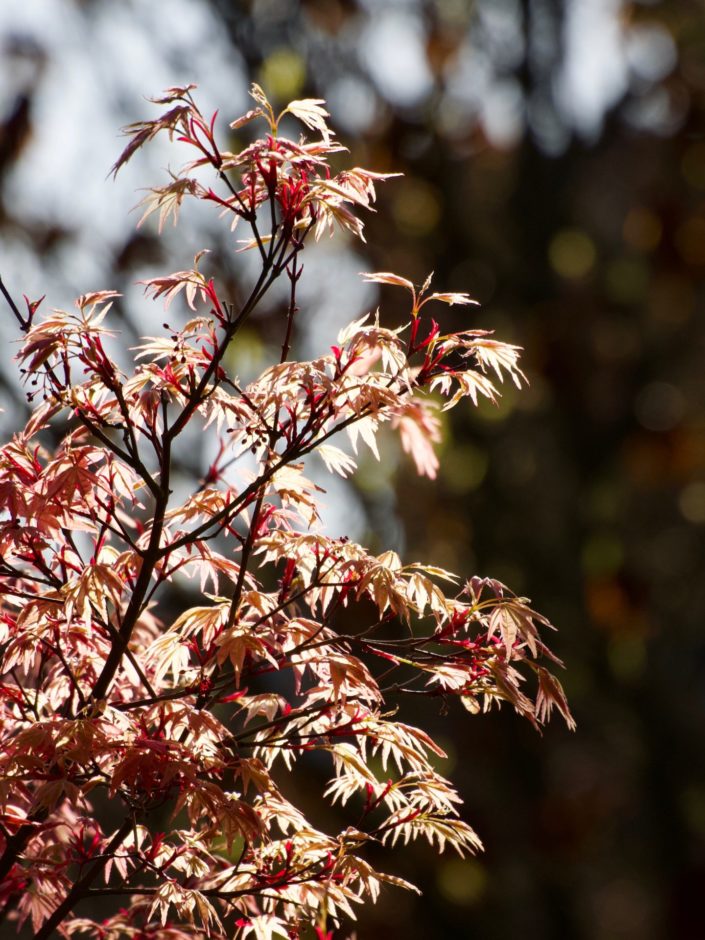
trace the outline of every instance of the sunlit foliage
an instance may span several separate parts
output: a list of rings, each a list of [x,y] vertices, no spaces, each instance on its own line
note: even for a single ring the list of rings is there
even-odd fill
[[[31,924],[38,939],[53,933],[99,937],[295,936],[307,925],[325,937],[386,883],[413,890],[412,884],[374,869],[364,854],[370,842],[392,846],[421,838],[438,850],[477,851],[481,841],[460,815],[458,793],[439,771],[445,753],[424,731],[401,720],[406,696],[427,696],[475,714],[505,701],[538,728],[555,708],[573,725],[561,686],[548,667],[558,662],[543,642],[549,622],[498,581],[404,560],[390,550],[377,555],[344,537],[326,536],[319,527],[319,487],[308,477],[304,458],[314,454],[331,473],[354,474],[359,446],[378,454],[377,433],[384,424],[397,429],[420,474],[436,475],[440,409],[499,396],[496,384],[507,377],[520,387],[519,350],[475,329],[445,334],[430,316],[435,304],[473,304],[467,294],[436,292],[385,271],[364,277],[409,293],[407,324],[391,330],[376,313],[343,328],[334,347],[310,362],[289,360],[305,244],[340,229],[362,238],[358,209],[368,209],[384,176],[356,167],[333,174],[327,159],[339,151],[321,100],[295,100],[277,115],[259,87],[252,86],[255,107],[230,127],[264,121],[265,133],[236,154],[223,149],[192,97],[193,86],[171,88],[155,102],[167,110],[158,119],[133,124],[115,172],[142,146],[162,132],[189,145],[196,156],[143,200],[144,216],[175,223],[184,198],[212,204],[248,235],[239,246],[258,255],[258,272],[246,300],[237,306],[220,293],[201,252],[191,268],[148,280],[146,293],[187,318],[134,349],[134,368],[126,375],[110,355],[113,290],[82,295],[73,311],[41,315],[36,301],[22,311],[2,288],[25,336],[18,356],[35,412],[0,453],[2,606],[0,620],[2,746],[0,750],[1,888],[4,918]],[[227,368],[226,351],[275,280],[288,279],[290,300],[281,328],[281,355],[259,377],[244,385]],[[342,804],[349,817],[341,831],[324,832],[286,797],[286,774],[306,776],[309,753],[320,752],[332,775],[319,798]],[[174,484],[176,461],[189,444],[186,428],[213,439],[215,459],[186,495]],[[79,902],[96,897],[115,900],[111,915],[100,924],[80,915]],[[179,604],[182,577],[198,578],[202,600],[196,607]],[[290,139],[280,131],[284,117],[301,122],[310,138]]]

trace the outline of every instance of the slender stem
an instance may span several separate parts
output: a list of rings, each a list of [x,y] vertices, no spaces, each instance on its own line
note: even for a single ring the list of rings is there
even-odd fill
[[[28,329],[30,324],[29,319],[25,320],[22,316],[17,306],[8,291],[0,275],[0,290],[11,311],[18,321],[22,330],[25,331]]]
[[[128,816],[115,834],[101,856],[74,885],[62,903],[58,906],[36,934],[34,940],[45,940],[59,926],[75,905],[87,895],[92,883],[102,871],[117,849],[132,829],[134,824],[132,816]]]
[[[249,296],[243,305],[239,313],[227,328],[223,339],[216,350],[208,366],[204,371],[194,392],[178,417],[165,433],[165,439],[172,440],[181,432],[198,406],[202,403],[211,378],[217,377],[217,372],[228,345],[267,291],[279,276],[287,263],[282,260],[288,243],[284,238],[276,242],[272,235],[269,256],[265,259],[262,270]]]
[[[283,342],[280,363],[285,362],[289,355],[294,317],[298,310],[296,303],[296,287],[301,275],[303,271],[303,266],[297,267],[296,256],[292,259],[291,266],[291,270],[287,269],[290,281],[290,300],[287,313],[287,324],[285,337]]]
[[[107,656],[102,670],[90,695],[90,701],[99,701],[104,698],[126,650],[136,624],[143,610],[143,603],[148,591],[153,571],[160,557],[160,544],[168,498],[169,460],[169,451],[167,447],[162,469],[162,479],[167,489],[161,491],[157,503],[148,547],[145,553],[137,579],[117,636],[114,641]]]
[[[15,834],[8,839],[6,843],[5,850],[0,858],[0,884],[2,883],[17,859],[18,855],[22,852],[30,838],[38,831],[36,824],[44,820],[47,815],[46,810],[41,810],[31,815],[28,822],[19,827]]]

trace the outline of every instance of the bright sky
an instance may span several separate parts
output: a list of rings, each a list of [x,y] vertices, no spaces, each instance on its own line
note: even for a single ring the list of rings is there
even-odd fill
[[[246,107],[249,76],[210,9],[202,0],[170,0],[166,18],[164,5],[148,0],[123,0],[119,3],[91,3],[88,16],[71,0],[1,0],[0,17],[0,115],[11,106],[18,91],[33,81],[33,68],[5,51],[11,38],[30,39],[48,52],[34,114],[35,135],[10,181],[6,196],[16,211],[38,222],[57,221],[74,229],[82,251],[71,250],[71,257],[51,272],[58,303],[66,303],[89,283],[99,284],[112,243],[121,242],[136,220],[125,211],[135,203],[135,190],[158,178],[174,153],[158,141],[122,171],[116,182],[106,183],[106,175],[122,145],[116,129],[151,112],[144,98],[170,85],[195,80],[199,85],[199,101],[205,113],[219,107],[224,115],[238,114]],[[588,138],[599,132],[605,110],[620,96],[632,74],[655,80],[673,68],[676,53],[669,35],[657,27],[632,28],[626,36],[621,17],[623,0],[570,0],[565,25],[568,55],[556,82],[556,96],[567,120]],[[475,26],[447,74],[451,121],[481,120],[490,138],[500,145],[511,143],[521,131],[524,117],[519,88],[507,73],[523,54],[523,41],[518,28],[518,0],[477,0]],[[431,88],[416,0],[364,0],[369,17],[357,40],[360,56],[383,96],[398,105],[412,106],[422,101]],[[333,104],[344,114],[350,100],[352,125],[362,126],[375,115],[354,81],[342,79],[333,87]],[[30,294],[42,289],[48,271],[19,246],[13,247],[12,263]],[[443,9],[452,7],[452,0],[444,0]],[[483,49],[489,43],[494,59]]]

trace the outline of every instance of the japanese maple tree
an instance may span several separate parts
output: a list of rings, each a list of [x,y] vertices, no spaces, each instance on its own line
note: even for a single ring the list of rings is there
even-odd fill
[[[303,458],[315,454],[330,473],[353,474],[358,444],[377,452],[376,434],[384,424],[397,431],[421,474],[436,476],[439,409],[496,397],[499,378],[522,382],[517,349],[475,329],[445,334],[431,317],[438,304],[473,304],[467,294],[435,292],[389,272],[363,276],[407,292],[410,316],[403,328],[387,328],[377,314],[352,323],[314,361],[290,361],[304,246],[339,227],[362,238],[359,210],[368,209],[384,176],[357,167],[333,174],[328,157],[344,150],[328,128],[322,101],[300,99],[277,116],[260,88],[253,85],[254,108],[230,127],[261,124],[265,133],[238,153],[224,151],[186,86],[172,88],[156,101],[163,116],[133,125],[115,171],[158,133],[190,144],[195,158],[144,199],[144,215],[175,222],[184,199],[203,200],[226,218],[259,262],[245,300],[233,303],[204,271],[208,261],[146,282],[147,294],[171,307],[162,335],[143,340],[126,375],[110,355],[112,290],[83,295],[72,312],[38,313],[38,301],[21,308],[1,281],[2,293],[24,336],[18,357],[33,410],[28,422],[0,451],[0,715],[0,915],[6,923],[29,921],[39,940],[54,933],[100,938],[297,937],[306,927],[327,938],[385,883],[413,891],[413,885],[374,869],[365,854],[370,842],[392,846],[422,837],[435,849],[475,852],[481,841],[459,814],[460,797],[437,769],[445,754],[428,733],[401,720],[406,697],[423,695],[474,715],[504,701],[538,728],[555,708],[573,725],[544,637],[549,622],[498,581],[403,560],[392,550],[376,556],[349,539],[325,534],[318,525],[319,487],[307,476]],[[277,279],[288,282],[290,299],[271,366],[247,385],[230,371],[227,349]],[[314,750],[329,764],[330,779],[319,798],[341,804],[341,831],[321,831],[284,793],[288,776],[299,776],[299,793],[317,779],[304,757]],[[211,438],[215,459],[183,490],[184,454],[193,450],[193,429]],[[94,922],[81,902],[98,898],[107,917]],[[306,137],[289,139],[282,125],[302,122]],[[184,575],[200,584],[198,605],[184,588]]]

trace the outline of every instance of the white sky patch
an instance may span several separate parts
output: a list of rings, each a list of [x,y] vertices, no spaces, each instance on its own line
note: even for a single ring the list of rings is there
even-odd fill
[[[432,79],[425,53],[423,31],[420,23],[414,15],[392,8],[377,13],[366,26],[360,40],[360,55],[383,96],[396,105],[413,106],[422,100],[432,89]]]
[[[345,535],[357,542],[364,537],[368,525],[364,509],[353,487],[340,477],[326,470],[319,458],[312,455],[305,459],[305,473],[308,478],[326,491],[318,494],[321,530],[327,535],[336,537]],[[332,443],[342,449],[347,450],[341,436],[332,439]]]
[[[364,83],[350,76],[345,76],[331,83],[327,90],[329,109],[334,116],[335,122],[340,129],[351,134],[359,134],[372,126],[377,116],[378,108],[375,94]]]
[[[378,294],[375,286],[363,281],[359,273],[367,268],[365,261],[351,249],[342,251],[333,241],[323,240],[314,246],[307,246],[303,255],[304,273],[297,287],[297,301],[302,310],[298,320],[299,338],[297,344],[298,351],[303,358],[310,359],[329,353],[331,345],[335,344],[340,329],[370,310]]]
[[[634,72],[638,77],[650,82],[656,82],[662,79],[672,71],[677,62],[677,51],[673,38],[664,28],[657,24],[633,26],[626,39],[626,56],[629,64]]]
[[[622,0],[571,0],[567,10],[565,32],[566,54],[562,70],[556,77],[556,96],[565,114],[580,133],[590,139],[600,132],[605,112],[623,95],[628,83],[628,70],[625,57],[623,27],[620,20]]]
[[[490,90],[482,105],[481,117],[487,136],[494,145],[501,148],[514,146],[518,141],[523,131],[524,123],[524,106],[522,93],[519,84],[513,79],[507,79],[495,84]]]
[[[461,46],[457,57],[451,59],[447,67],[446,80],[447,91],[452,100],[464,105],[468,114],[474,113],[480,106],[482,101],[486,95],[491,83],[492,63],[487,55],[472,42],[471,37],[467,37]]]
[[[478,24],[481,30],[480,35],[486,34],[492,44],[496,65],[504,71],[518,67],[523,60],[525,52],[523,32],[521,28],[521,13],[519,3],[515,0],[485,0],[477,5]]]

